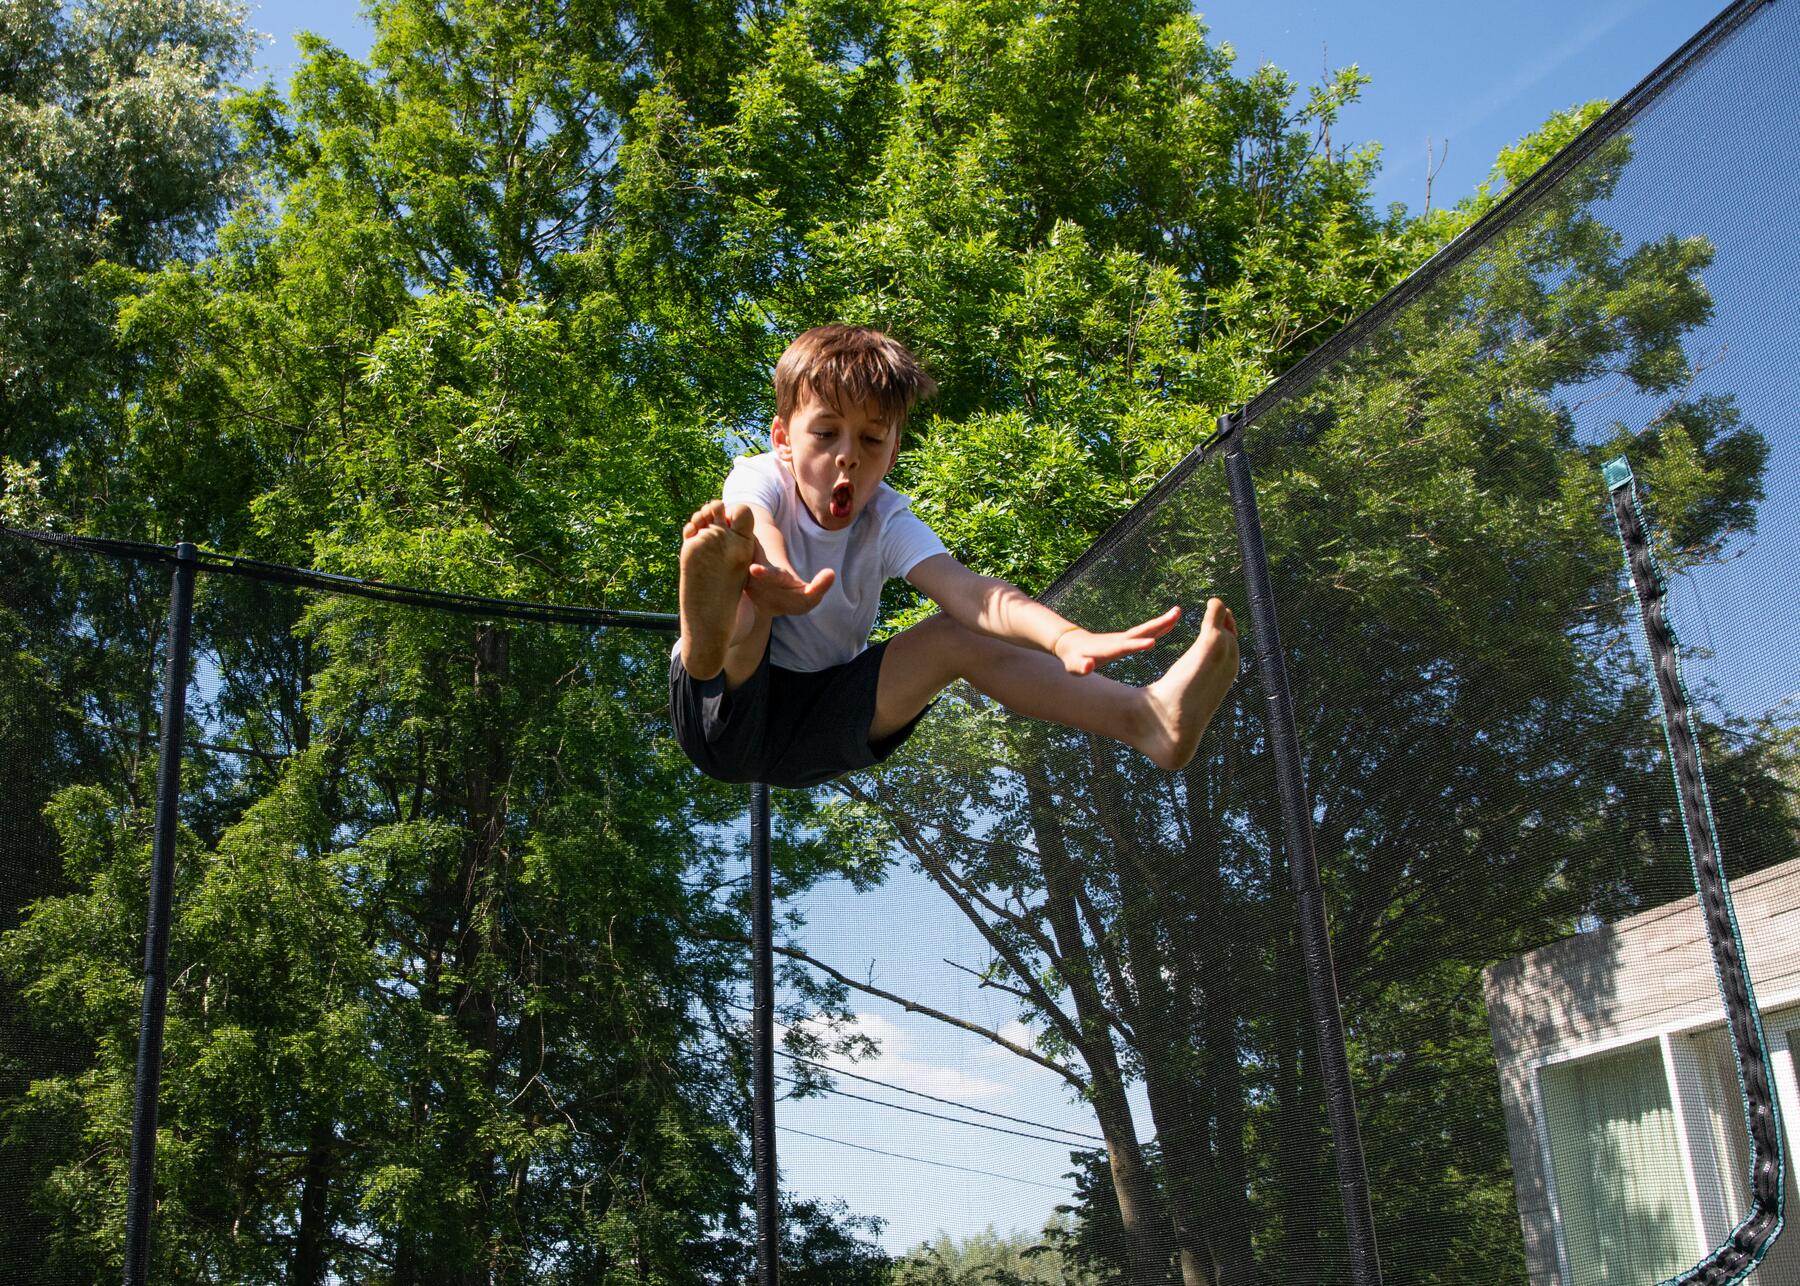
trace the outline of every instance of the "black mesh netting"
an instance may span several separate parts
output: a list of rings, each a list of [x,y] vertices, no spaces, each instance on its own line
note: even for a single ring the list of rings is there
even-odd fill
[[[1388,1283],[1652,1284],[1699,1260],[1746,1216],[1748,1155],[1738,1081],[1601,463],[1629,455],[1663,568],[1785,1128],[1800,1120],[1800,843],[1795,698],[1800,689],[1800,439],[1792,403],[1800,322],[1790,115],[1800,96],[1800,7],[1745,4],[1373,315],[1255,402],[1242,430],[1257,488],[1305,767],[1383,1276]],[[200,574],[182,796],[152,1261],[154,1281],[726,1283],[750,1277],[746,792],[700,779],[665,736],[666,638],[414,598],[398,604],[213,570]],[[1154,678],[1216,593],[1236,608],[1247,664],[1191,768],[1171,776],[1113,745],[1008,718],[964,691],[947,695],[897,762],[823,792],[779,798],[784,1282],[841,1286],[1323,1286],[1348,1280],[1350,1258],[1232,507],[1216,451],[1192,460],[1053,591],[1062,612],[1097,627],[1187,605],[1188,625],[1118,678]],[[0,763],[0,1280],[62,1284],[118,1276],[170,572],[167,563],[0,542]],[[1771,1249],[1757,1280],[1800,1284],[1793,1237]]]
[[[88,1151],[79,1113],[58,1110],[58,1103],[104,1092],[92,1077],[97,1035],[126,1063],[99,1110],[123,1132],[129,1128],[131,1057],[135,1054],[145,895],[130,900],[103,967],[43,968],[44,1003],[28,1009],[20,1003],[20,986],[41,955],[23,944],[16,931],[33,904],[83,896],[91,868],[66,864],[60,839],[81,800],[152,795],[160,693],[159,630],[167,615],[168,578],[100,560],[67,564],[0,541],[0,614],[8,644],[0,658],[0,741],[6,788],[0,799],[0,942],[6,942],[0,1004],[0,1197],[0,1279],[36,1281],[48,1245],[66,1227],[63,1216],[37,1199],[58,1178],[55,1159]],[[92,837],[95,846],[114,844],[114,829],[102,823]],[[106,1189],[97,1185],[69,1194],[88,1204]],[[103,1035],[85,1020],[103,1009],[107,1016]],[[60,937],[73,931],[67,923],[44,926]]]
[[[1312,805],[1384,1278],[1391,1282],[1655,1283],[1696,1263],[1746,1216],[1748,1160],[1739,1086],[1601,463],[1628,453],[1640,478],[1683,641],[1718,831],[1791,1125],[1800,1021],[1800,870],[1794,807],[1799,434],[1792,399],[1800,323],[1793,290],[1795,168],[1773,160],[1749,122],[1782,120],[1799,91],[1800,10],[1767,6],[1679,64],[1528,194],[1433,264],[1398,300],[1255,403],[1243,432],[1257,485]],[[1246,670],[1192,768],[1174,778],[1092,738],[1008,721],[974,698],[945,703],[900,766],[845,788],[923,878],[946,892],[974,933],[953,963],[980,974],[988,997],[962,1012],[1025,1022],[1014,1038],[1068,1070],[1106,1147],[1077,1157],[1075,1215],[1060,1244],[1108,1281],[1333,1283],[1348,1280],[1348,1255],[1270,756],[1230,499],[1217,459],[1204,459],[1137,512],[1054,595],[1072,619],[1113,624],[1221,594],[1245,627]],[[1757,1279],[1800,1283],[1792,1237],[1772,1249]],[[865,967],[870,952],[819,927],[821,953]],[[1116,671],[1141,682],[1165,665],[1171,650]]]
[[[699,780],[663,731],[668,638],[387,604],[202,571],[197,592],[182,787],[149,1281],[740,1281],[752,1271],[748,1228],[748,997],[742,877],[746,793]],[[12,640],[0,678],[6,765],[0,1088],[4,1112],[0,1281],[117,1281],[123,1238],[170,567],[3,541],[0,603]]]

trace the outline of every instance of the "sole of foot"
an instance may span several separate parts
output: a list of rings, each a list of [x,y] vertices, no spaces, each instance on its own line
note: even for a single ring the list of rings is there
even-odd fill
[[[1140,747],[1159,767],[1169,771],[1180,771],[1192,758],[1212,718],[1238,674],[1239,650],[1235,619],[1221,599],[1210,599],[1198,638],[1166,673],[1145,689],[1154,718],[1151,734]]]
[[[755,549],[753,516],[746,505],[728,514],[722,501],[713,501],[696,511],[684,527],[680,559],[680,610],[682,662],[690,674],[703,681],[715,676],[723,667]]]

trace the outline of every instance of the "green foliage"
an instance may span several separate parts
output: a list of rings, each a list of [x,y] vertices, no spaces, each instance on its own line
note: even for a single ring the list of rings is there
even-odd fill
[[[741,900],[728,868],[738,794],[698,784],[668,744],[645,745],[661,718],[664,645],[438,618],[207,581],[197,613],[208,692],[189,738],[213,747],[188,769],[161,1134],[155,1270],[161,1280],[712,1282],[744,1274],[745,1082],[739,1002]],[[592,31],[519,12],[448,13],[385,9],[376,72],[315,44],[289,105],[265,90],[233,108],[259,186],[234,211],[208,260],[141,277],[121,311],[119,335],[143,358],[114,433],[64,455],[44,489],[83,524],[116,534],[185,535],[237,550],[386,579],[521,597],[661,608],[674,578],[671,533],[724,466],[702,416],[668,406],[618,358],[621,320],[603,295],[557,303],[549,260],[592,234],[607,142],[569,152],[629,71],[571,63]],[[55,796],[67,892],[38,901],[6,942],[7,975],[92,1052],[67,1074],[35,1075],[11,1137],[69,1140],[32,1166],[59,1263],[77,1280],[117,1272],[146,844],[145,710],[140,704],[134,774],[102,780]],[[836,1266],[882,1262],[843,1212],[820,1211],[795,1263],[831,1279]],[[101,599],[72,606],[74,616],[153,648],[159,608]],[[81,693],[79,631],[46,658]],[[513,157],[514,135],[562,112],[565,124]],[[829,991],[801,987],[790,1022],[833,1004]],[[492,115],[482,77],[513,76],[513,96]],[[790,851],[798,878],[824,867],[815,845]],[[55,989],[75,986],[86,1001],[79,1013],[55,1007]],[[463,182],[488,156],[491,182]],[[473,58],[505,44],[486,71]]]
[[[1616,542],[1599,509],[1599,462],[1627,448],[1651,492],[1672,567],[1719,558],[1754,524],[1769,445],[1725,398],[1696,399],[1685,337],[1712,317],[1703,277],[1715,250],[1703,237],[1629,243],[1604,217],[1632,146],[1621,136],[1596,149],[1532,207],[1258,421],[1250,440],[1307,771],[1383,1252],[1392,1280],[1512,1280],[1523,1274],[1503,1119],[1481,991],[1482,968],[1600,920],[1680,897],[1688,882],[1644,682],[1626,645]],[[1126,1280],[1326,1282],[1342,1269],[1323,1105],[1260,695],[1242,684],[1213,723],[1210,753],[1173,782],[1129,754],[947,701],[911,759],[847,790],[846,812],[886,831],[976,922],[994,956],[991,975],[1092,1103],[1110,1153],[1086,1178],[1070,1249],[1077,1262]],[[976,433],[932,435],[914,458],[941,527],[1015,573],[1035,550],[1085,545],[1089,534],[1047,528],[1094,509],[1053,490],[1064,478],[1107,475],[1104,448],[1038,429],[1035,455],[978,421]],[[1075,620],[1123,623],[1167,602],[1243,598],[1232,517],[1216,480],[1196,474],[1058,602]],[[1740,862],[1749,869],[1792,856],[1800,837],[1778,814],[1789,785],[1764,743],[1726,721],[1714,758],[1736,804],[1763,818]],[[1577,406],[1606,389],[1626,391],[1643,412],[1599,441],[1576,436]],[[938,453],[971,466],[949,504],[936,484],[956,472]],[[1546,135],[1565,138],[1580,118],[1557,118]],[[1141,1081],[1149,1120],[1125,1092]],[[1023,511],[993,495],[1000,478]]]
[[[1029,5],[1010,0],[807,0],[775,5],[379,1],[367,63],[311,39],[293,85],[220,98],[247,53],[235,9],[127,0],[67,9],[34,1],[0,8],[0,138],[22,163],[0,177],[0,404],[8,423],[0,514],[479,594],[659,610],[674,604],[676,529],[771,414],[767,368],[794,330],[829,319],[881,323],[919,349],[942,384],[893,478],[969,564],[1040,590],[1214,425],[1478,216],[1598,111],[1578,108],[1504,154],[1481,192],[1421,219],[1369,209],[1374,153],[1331,148],[1330,127],[1363,84],[1354,67],[1304,91],[1276,68],[1248,69],[1171,0]],[[666,643],[442,616],[207,579],[184,800],[156,1237],[159,1281],[684,1285],[742,1280],[749,1262],[740,794],[698,779],[661,734]],[[1537,210],[1262,429],[1258,474],[1320,796],[1319,828],[1372,1130],[1443,1121],[1443,1164],[1375,1156],[1384,1245],[1405,1245],[1404,1211],[1436,1209],[1459,1228],[1445,1273],[1510,1274],[1516,1232],[1477,995],[1481,963],[1643,896],[1668,819],[1606,793],[1644,780],[1643,701],[1617,657],[1616,554],[1591,505],[1598,445],[1573,440],[1569,398],[1610,379],[1657,407],[1631,445],[1676,567],[1721,555],[1755,522],[1767,445],[1726,400],[1690,396],[1683,338],[1710,318],[1702,238],[1628,245],[1596,214],[1630,154],[1615,140]],[[925,766],[850,785],[857,804],[787,800],[778,893],[792,898],[826,875],[874,882],[896,856],[880,812],[912,822],[913,854],[946,889],[988,897],[994,980],[1016,988],[1115,1148],[1078,1166],[1079,1202],[1045,1237],[941,1241],[889,1264],[866,1215],[790,1200],[784,1278],[799,1283],[1238,1282],[1331,1270],[1319,1108],[1258,715],[1240,704],[1220,716],[1221,757],[1176,781],[950,700],[920,736]],[[0,1243],[74,1282],[117,1272],[152,784],[163,576],[20,560],[2,607],[30,643],[0,662],[0,734],[20,772],[5,837],[33,873],[6,902],[0,961],[32,1057],[0,1063],[0,1162],[31,1202]],[[1176,500],[1145,538],[1157,557],[1064,601],[1095,625],[1236,576],[1231,520],[1216,497]],[[1792,755],[1774,726],[1724,734],[1708,768],[1728,823],[1792,831]],[[843,993],[791,969],[783,1018],[808,1053],[855,1045]],[[958,844],[965,804],[1035,847]],[[1622,749],[1574,776],[1558,750],[1570,728]],[[1530,811],[1548,841],[1525,856],[1504,821]],[[1131,1082],[1143,1082],[1157,1142],[1138,1148]],[[1494,676],[1542,675],[1527,699]]]
[[[1005,1237],[990,1227],[982,1232],[954,1240],[944,1233],[912,1250],[894,1263],[894,1286],[1089,1286],[1095,1279],[1068,1264],[1065,1254],[1056,1248],[1068,1228],[1060,1215],[1037,1237],[1018,1232]]]
[[[119,365],[108,335],[120,268],[150,269],[201,244],[231,191],[232,158],[218,91],[250,62],[251,47],[241,8],[227,0],[97,0],[67,5],[48,0],[15,0],[0,8],[0,150],[7,160],[0,177],[0,364],[0,415],[7,454],[19,462],[37,459],[88,432]]]
[[[844,1202],[791,1199],[782,1202],[780,1217],[780,1280],[798,1286],[889,1286],[894,1281],[890,1258],[873,1243],[859,1240],[861,1234],[878,1235],[884,1223],[877,1217],[851,1214]]]

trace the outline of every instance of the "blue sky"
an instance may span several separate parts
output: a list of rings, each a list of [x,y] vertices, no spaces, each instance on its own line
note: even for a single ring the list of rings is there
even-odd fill
[[[1229,42],[1246,63],[1272,62],[1308,83],[1326,66],[1359,65],[1372,82],[1335,131],[1339,142],[1381,142],[1385,158],[1375,196],[1417,209],[1424,201],[1428,145],[1440,165],[1433,184],[1434,204],[1455,203],[1485,177],[1496,152],[1563,107],[1625,92],[1714,15],[1717,5],[1669,0],[1603,0],[1588,4],[1526,0],[1509,5],[1472,5],[1414,0],[1245,0],[1204,11],[1215,41]],[[800,1194],[843,1197],[852,1210],[888,1219],[885,1244],[898,1251],[943,1229],[960,1236],[991,1225],[1035,1231],[1066,1194],[1056,1188],[1068,1151],[1060,1145],[975,1130],[850,1100],[828,1099],[785,1105],[780,1139],[785,1182]],[[838,967],[1001,1030],[1013,1022],[1011,1008],[950,962],[978,970],[986,955],[972,929],[913,877],[903,876],[869,896],[829,887],[808,898],[809,946]],[[883,1057],[856,1070],[899,1086],[1075,1131],[1092,1132],[1093,1122],[1054,1078],[969,1036],[870,1002],[861,1021],[884,1045]],[[293,32],[308,28],[360,56],[369,49],[370,31],[353,0],[264,0],[251,9],[252,26],[271,35],[258,74],[284,84],[294,67]],[[1707,582],[1715,613],[1753,612],[1772,584],[1789,585],[1771,569],[1795,554],[1791,536],[1776,532],[1767,556],[1746,558]],[[1717,205],[1705,198],[1740,176],[1721,161],[1701,175],[1661,175],[1686,193],[1669,211],[1675,222],[1709,219]],[[1722,301],[1753,298],[1768,276],[1768,264],[1723,256],[1714,286]],[[1729,336],[1735,356],[1720,372],[1785,361],[1781,343],[1758,354],[1754,330]],[[1784,313],[1765,335],[1791,337],[1800,326],[1790,295],[1769,305]],[[1701,588],[1677,587],[1694,602],[1688,639],[1709,628]],[[940,1105],[847,1081],[844,1088],[933,1111]],[[1753,654],[1700,677],[1731,676],[1762,664]],[[1797,464],[1782,457],[1772,476],[1790,476]],[[1791,687],[1792,662],[1772,687]],[[850,1143],[921,1160],[856,1151]]]
[[[1506,5],[1444,3],[1440,0],[1239,0],[1200,9],[1215,42],[1230,43],[1244,64],[1274,63],[1305,84],[1317,80],[1322,68],[1356,64],[1372,79],[1361,103],[1351,108],[1335,137],[1347,143],[1381,142],[1385,158],[1376,198],[1419,208],[1424,200],[1428,143],[1441,164],[1433,183],[1433,204],[1465,196],[1486,175],[1497,151],[1538,125],[1550,112],[1598,97],[1617,97],[1652,69],[1723,7],[1708,0],[1606,0],[1577,4],[1530,0]],[[359,55],[367,52],[372,34],[356,0],[251,0],[251,25],[269,36],[257,73],[283,85],[295,66],[294,32],[308,29]]]

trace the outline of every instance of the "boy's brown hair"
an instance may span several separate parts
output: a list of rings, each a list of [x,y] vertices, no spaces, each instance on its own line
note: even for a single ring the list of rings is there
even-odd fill
[[[873,401],[885,419],[902,428],[912,406],[936,393],[938,386],[913,353],[892,337],[869,326],[831,325],[810,329],[794,339],[780,357],[773,372],[777,415],[785,419],[794,413],[808,394],[836,408],[865,401]]]

